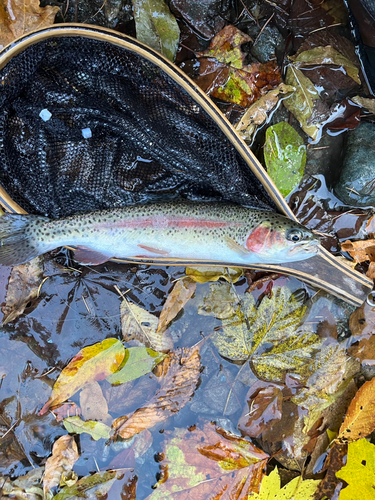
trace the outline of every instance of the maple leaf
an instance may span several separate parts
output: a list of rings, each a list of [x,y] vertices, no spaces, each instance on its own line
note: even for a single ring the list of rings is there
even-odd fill
[[[78,449],[73,436],[65,435],[59,438],[54,444],[52,450],[52,456],[46,461],[43,485],[43,491],[46,499],[54,497],[51,491],[54,488],[59,486],[62,475],[66,475],[71,472],[73,466],[79,457]]]
[[[170,322],[174,319],[194,293],[196,289],[196,282],[187,277],[177,281],[167,299],[160,314],[159,320],[157,328],[157,332],[164,331]]]
[[[344,439],[349,441],[353,441],[366,436],[373,432],[375,429],[375,398],[374,400],[375,377],[373,379],[364,383],[356,394],[349,407],[344,420],[340,428],[338,438]]]
[[[268,475],[263,478],[259,494],[252,494],[249,496],[249,500],[297,500],[307,500],[312,499],[320,481],[318,480],[303,480],[300,476],[293,479],[282,488],[280,488],[281,482],[277,467]]]
[[[17,38],[26,33],[53,24],[55,16],[60,9],[57,7],[48,6],[44,7],[39,7],[39,0],[0,0],[0,48],[12,42]]]
[[[271,381],[282,381],[286,371],[293,371],[297,373],[306,373],[313,361],[310,356],[320,344],[320,340],[316,335],[309,332],[298,331],[297,328],[303,318],[306,308],[303,303],[305,296],[304,292],[300,291],[293,294],[284,286],[273,290],[272,298],[264,297],[259,307],[256,309],[256,301],[252,295],[246,294],[242,300],[243,304],[238,309],[234,318],[228,319],[222,321],[223,328],[216,333],[213,340],[221,355],[232,360],[241,361],[249,359],[252,368],[260,379]]]
[[[250,442],[226,432],[210,423],[205,423],[202,429],[196,428],[192,430],[180,429],[165,432],[164,449],[165,458],[161,464],[165,473],[164,477],[157,483],[155,491],[146,500],[182,499],[193,498],[197,500],[228,498],[246,499],[249,493],[258,491],[259,484],[263,477],[268,455],[257,448]]]
[[[114,432],[124,439],[128,439],[144,430],[164,421],[172,415],[177,412],[188,402],[194,391],[198,382],[200,371],[200,358],[198,350],[186,349],[177,350],[172,352],[170,356],[163,361],[163,369],[164,375],[160,388],[157,392],[145,406],[137,410],[128,417],[121,417],[115,420],[112,425]]]
[[[361,439],[348,444],[347,464],[335,474],[337,477],[345,481],[349,485],[340,492],[339,500],[352,500],[358,498],[362,500],[373,500],[375,487],[375,446],[365,439]]]
[[[51,396],[38,414],[43,415],[48,411],[51,406],[55,406],[72,396],[88,382],[103,380],[108,376],[118,370],[125,355],[125,350],[123,345],[119,340],[111,338],[84,348],[80,351],[62,371],[59,376],[54,385]]]

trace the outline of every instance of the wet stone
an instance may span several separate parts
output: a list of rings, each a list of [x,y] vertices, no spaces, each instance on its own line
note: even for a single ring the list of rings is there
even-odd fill
[[[355,130],[348,132],[348,137],[344,154],[344,161],[341,176],[335,188],[335,192],[338,197],[344,203],[356,207],[360,207],[375,206],[375,124],[364,122],[359,125]]]

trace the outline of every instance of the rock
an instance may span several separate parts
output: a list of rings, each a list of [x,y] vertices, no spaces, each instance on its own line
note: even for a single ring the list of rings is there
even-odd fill
[[[324,131],[320,140],[317,144],[310,144],[307,148],[307,158],[305,170],[305,174],[313,176],[319,174],[324,176],[328,187],[330,188],[338,182],[343,159],[344,141],[344,133],[335,136],[331,136]]]
[[[344,155],[343,169],[339,180],[334,189],[336,196],[344,203],[356,207],[360,207],[375,206],[375,124],[364,122],[352,131],[349,131]]]

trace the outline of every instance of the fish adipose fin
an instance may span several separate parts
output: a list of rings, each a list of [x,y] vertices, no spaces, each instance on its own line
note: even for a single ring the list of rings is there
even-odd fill
[[[238,254],[243,257],[249,255],[249,251],[244,247],[236,242],[231,238],[229,236],[225,236],[225,240],[228,247],[235,251]]]
[[[167,256],[171,253],[160,249],[147,246],[146,245],[138,244],[137,246],[150,252],[158,255]]]
[[[29,224],[37,220],[49,222],[48,218],[38,216],[28,215],[6,214],[0,217],[0,264],[12,266],[23,264],[40,255],[45,251],[39,247],[38,239],[28,230]]]
[[[75,251],[74,255],[74,259],[79,263],[84,264],[94,265],[98,265],[106,262],[114,256],[112,255],[106,255],[86,247],[78,246]]]

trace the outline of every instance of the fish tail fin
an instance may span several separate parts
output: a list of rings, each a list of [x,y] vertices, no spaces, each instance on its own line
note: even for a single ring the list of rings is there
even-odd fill
[[[0,217],[0,264],[13,266],[25,263],[41,254],[45,252],[39,242],[33,231],[30,231],[30,224],[39,220],[48,222],[48,218],[31,215],[26,215],[6,214]]]

